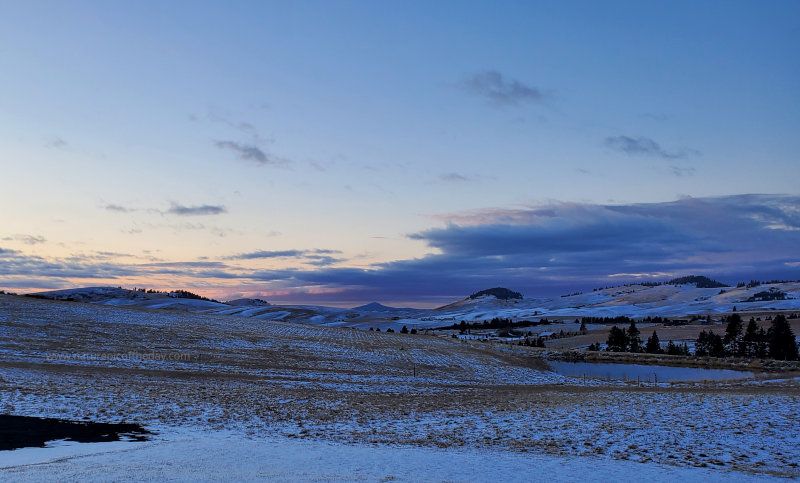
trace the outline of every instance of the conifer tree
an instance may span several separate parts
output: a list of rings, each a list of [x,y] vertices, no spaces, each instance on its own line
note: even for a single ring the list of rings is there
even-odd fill
[[[628,341],[628,336],[626,330],[618,328],[616,325],[610,329],[607,341],[607,351],[616,352],[623,352],[627,351],[629,342]]]
[[[712,331],[701,331],[695,345],[696,349],[695,354],[700,357],[710,356],[713,357],[725,357],[725,348],[723,342],[722,337],[716,334]]]
[[[656,331],[654,330],[651,336],[648,338],[644,349],[646,353],[656,354],[665,352],[661,348],[659,339]]]
[[[723,342],[728,353],[734,357],[743,356],[743,339],[742,334],[743,330],[743,326],[741,318],[738,314],[734,314],[729,317]]]
[[[781,314],[775,317],[772,322],[771,326],[767,332],[768,349],[770,357],[781,360],[798,360],[798,349],[795,336],[784,315]]]
[[[634,321],[632,321],[627,331],[628,343],[628,348],[630,352],[641,352],[642,348],[642,344],[640,336],[640,332],[636,326]]]
[[[678,355],[679,353],[679,348],[670,340],[667,347],[666,352],[669,355]]]
[[[752,317],[748,324],[743,337],[744,351],[744,355],[748,357],[759,357],[760,333],[759,334],[760,329],[755,321]]]

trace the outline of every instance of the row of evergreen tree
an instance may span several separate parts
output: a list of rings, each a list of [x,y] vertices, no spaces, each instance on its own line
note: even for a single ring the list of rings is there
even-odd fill
[[[410,331],[407,326],[404,325],[400,331],[400,333],[405,334],[417,334],[418,332],[419,331],[415,328],[411,328]],[[367,330],[372,331],[382,332],[380,328],[373,328],[371,327]],[[387,328],[386,331],[388,333],[394,333],[395,331],[391,328]]]
[[[781,314],[774,317],[768,330],[764,330],[752,317],[746,328],[739,314],[734,314],[728,317],[724,335],[715,334],[712,330],[701,332],[695,343],[695,357],[728,357],[771,358],[781,360],[798,360],[798,346],[793,332],[785,316]],[[692,355],[686,343],[678,345],[669,340],[666,350],[662,347],[656,331],[643,344],[640,335],[640,331],[632,321],[627,329],[614,326],[610,329],[606,344],[606,351],[623,352],[665,353],[671,355]],[[600,343],[590,345],[589,350],[600,350]]]

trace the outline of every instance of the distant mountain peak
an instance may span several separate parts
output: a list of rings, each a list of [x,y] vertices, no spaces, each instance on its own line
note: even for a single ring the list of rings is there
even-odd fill
[[[395,308],[383,305],[377,302],[372,302],[361,306],[355,307],[351,310],[360,310],[375,311],[379,311],[396,310]]]
[[[519,299],[523,298],[522,294],[503,287],[496,287],[476,292],[469,296],[469,299],[475,299],[486,295],[490,295],[500,300]]]

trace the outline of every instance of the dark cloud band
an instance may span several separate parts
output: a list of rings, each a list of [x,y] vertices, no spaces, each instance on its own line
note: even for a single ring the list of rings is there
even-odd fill
[[[230,265],[217,261],[124,264],[90,257],[52,260],[0,248],[0,286],[16,277],[73,280],[111,279],[165,275],[192,279],[207,286],[238,279],[241,284],[289,293],[297,301],[321,303],[327,300],[394,300],[445,301],[491,286],[507,285],[528,295],[554,295],[603,285],[703,273],[730,283],[753,279],[800,279],[800,196],[742,195],[714,198],[684,198],[673,202],[614,205],[555,203],[518,209],[490,209],[439,217],[446,225],[409,235],[438,252],[418,258],[376,264],[366,268],[331,266],[347,261],[336,258],[338,251],[323,249],[309,250],[255,251],[226,257],[239,262],[276,258],[297,260],[298,267],[266,270]]]

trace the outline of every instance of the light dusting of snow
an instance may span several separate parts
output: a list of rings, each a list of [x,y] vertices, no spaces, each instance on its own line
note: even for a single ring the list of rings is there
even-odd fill
[[[552,373],[523,350],[446,338],[382,333],[245,318],[0,297],[0,413],[107,421],[135,421],[159,433],[156,440],[79,458],[57,452],[35,456],[51,463],[26,467],[13,459],[0,474],[3,479],[37,480],[116,477],[134,474],[157,479],[190,479],[187,471],[197,469],[196,454],[220,455],[199,466],[211,478],[249,478],[374,480],[384,478],[466,480],[482,479],[529,480],[536,466],[553,469],[554,479],[571,480],[560,465],[578,468],[580,480],[600,477],[706,480],[764,478],[773,475],[800,477],[800,447],[797,379],[786,378],[738,385],[653,385],[642,387],[620,382],[584,381]]]

